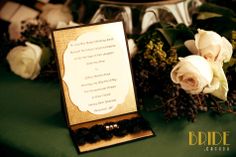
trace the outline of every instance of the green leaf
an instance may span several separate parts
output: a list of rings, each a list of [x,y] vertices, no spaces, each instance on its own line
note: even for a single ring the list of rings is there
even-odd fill
[[[201,12],[197,17],[198,20],[204,20],[215,17],[220,17],[223,15],[219,14],[210,12]]]
[[[184,25],[185,26],[179,25],[177,25],[176,28],[166,28],[160,29],[159,27],[158,31],[160,31],[167,41],[170,46],[175,46],[181,44],[185,43],[184,42],[184,41],[194,38],[194,34],[189,28]]]
[[[229,62],[228,63],[224,63],[223,68],[226,73],[227,69],[235,64],[236,64],[236,58],[231,58]]]
[[[160,29],[156,29],[160,32],[161,32],[164,37],[167,41],[169,45],[173,45],[174,42],[176,38],[176,32],[172,29],[164,29],[158,28]]]
[[[198,11],[203,12],[210,12],[220,14],[222,15],[230,18],[231,17],[235,17],[236,15],[231,9],[224,7],[211,3],[206,3],[206,2],[202,4],[198,9]]]
[[[221,17],[217,17],[209,18],[204,20],[200,20],[194,19],[191,27],[194,29],[200,28],[202,29],[215,31],[216,32],[222,36],[224,36],[228,39],[230,39],[232,34],[232,30],[236,30],[236,22],[233,21],[232,18],[223,17],[223,16]]]
[[[44,46],[40,48],[42,48],[42,54],[40,62],[41,67],[43,67],[47,65],[48,64],[49,64],[51,56],[52,56],[52,52],[51,52],[50,48]]]

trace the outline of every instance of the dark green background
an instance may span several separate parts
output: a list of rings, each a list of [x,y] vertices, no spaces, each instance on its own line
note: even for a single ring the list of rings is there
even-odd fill
[[[33,156],[40,157],[76,157],[78,154],[72,142],[63,114],[60,103],[60,88],[57,81],[53,80],[38,79],[33,81],[29,80],[25,80],[13,74],[9,69],[6,63],[1,63],[0,66],[0,148],[0,157],[8,156],[21,157]],[[160,113],[154,112],[144,112],[143,115],[150,123],[157,136],[109,148],[86,153],[78,156],[91,157],[113,157],[111,156],[134,157],[144,156],[151,157],[207,157],[236,157],[236,116],[231,114],[221,116],[212,116],[208,113],[204,113],[199,115],[195,123],[188,122],[185,120],[174,120],[167,123],[162,117]],[[221,131],[225,130],[230,131],[230,136],[229,143],[231,144],[229,152],[205,152],[200,146],[188,146],[188,131]]]

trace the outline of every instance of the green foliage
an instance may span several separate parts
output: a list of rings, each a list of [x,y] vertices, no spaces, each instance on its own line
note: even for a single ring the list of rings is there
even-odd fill
[[[203,13],[205,12],[214,13],[227,17],[231,18],[236,16],[235,12],[232,10],[228,8],[221,6],[211,3],[204,3],[198,8],[198,12]]]
[[[198,9],[199,12],[194,16],[193,17],[193,23],[191,27],[194,29],[199,28],[207,30],[212,30],[216,32],[230,40],[231,38],[231,34],[233,30],[236,30],[236,14],[230,9],[213,4],[209,3],[203,3]]]

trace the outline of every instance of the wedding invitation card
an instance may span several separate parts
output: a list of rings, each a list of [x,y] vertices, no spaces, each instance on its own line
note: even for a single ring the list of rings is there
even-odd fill
[[[147,127],[146,122],[137,112],[136,102],[133,82],[129,59],[129,54],[127,46],[123,23],[120,21],[107,23],[90,25],[63,29],[53,30],[53,36],[58,62],[65,106],[67,117],[68,125],[72,132],[72,136],[77,144],[80,152],[83,152],[116,144],[153,135],[153,133],[149,127]],[[94,126],[98,129],[94,132]],[[133,124],[127,126],[126,123]],[[120,136],[121,132],[126,132]],[[130,136],[130,132],[135,133]],[[130,129],[125,128],[130,126]],[[135,130],[132,128],[139,128]]]

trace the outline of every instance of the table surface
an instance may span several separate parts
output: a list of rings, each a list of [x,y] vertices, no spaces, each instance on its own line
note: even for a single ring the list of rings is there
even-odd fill
[[[137,157],[141,156],[154,157],[197,157],[201,156],[214,157],[236,157],[236,116],[231,114],[220,116],[214,116],[208,113],[203,113],[199,115],[195,123],[188,122],[185,120],[174,120],[167,123],[158,112],[143,112],[144,116],[150,123],[157,136],[149,138],[112,147],[91,152],[79,155],[78,154],[73,144],[65,121],[60,102],[60,88],[58,82],[54,80],[46,80],[40,79],[32,81],[23,79],[13,74],[9,69],[6,63],[0,63],[0,156],[20,156],[52,157],[75,157],[79,156],[84,157],[110,157],[115,156],[130,157],[134,156]],[[188,131],[230,131],[228,142],[230,145],[230,151],[212,151],[214,152],[204,151],[204,147],[198,146],[192,146],[188,145]],[[145,103],[152,103],[150,101]]]

